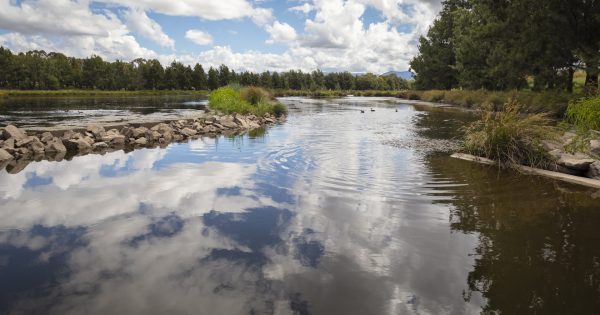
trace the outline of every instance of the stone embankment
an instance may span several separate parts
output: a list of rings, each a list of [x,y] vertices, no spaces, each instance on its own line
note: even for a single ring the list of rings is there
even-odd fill
[[[268,114],[263,117],[257,117],[253,115],[230,115],[206,114],[199,118],[156,123],[130,124],[109,129],[101,125],[90,125],[86,129],[78,130],[73,129],[38,132],[32,130],[28,131],[10,125],[0,129],[0,169],[7,165],[13,168],[21,161],[28,161],[45,159],[58,161],[70,156],[94,153],[104,153],[121,149],[130,150],[137,148],[148,147],[165,146],[172,142],[178,142],[198,138],[203,135],[214,136],[221,134],[235,134],[283,121],[285,117],[278,118]]]
[[[577,138],[576,134],[571,132],[566,132],[561,138],[550,141],[544,141],[544,145],[556,162],[554,167],[550,170],[566,174],[600,180],[600,133],[594,131],[591,133],[595,136],[591,139],[585,139],[590,142],[581,146],[585,148],[584,152],[569,153],[565,148],[569,147]]]

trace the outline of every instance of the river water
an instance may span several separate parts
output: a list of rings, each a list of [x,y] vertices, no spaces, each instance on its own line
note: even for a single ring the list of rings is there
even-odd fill
[[[290,98],[282,100],[291,108],[287,123],[235,138],[206,138],[161,148],[75,157],[72,161],[31,163],[21,172],[0,172],[0,314],[521,314],[600,314],[600,192],[533,176],[528,176],[449,158],[461,126],[474,118],[470,114],[448,109],[417,106],[393,99],[361,98],[322,100]]]

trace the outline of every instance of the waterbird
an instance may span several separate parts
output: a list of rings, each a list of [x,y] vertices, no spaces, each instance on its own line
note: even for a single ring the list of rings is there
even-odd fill
[[[371,112],[375,112],[376,111],[372,108],[371,107]]]
[[[395,112],[398,112],[398,109],[396,109]]]
[[[364,110],[360,110],[361,113],[365,113]]]

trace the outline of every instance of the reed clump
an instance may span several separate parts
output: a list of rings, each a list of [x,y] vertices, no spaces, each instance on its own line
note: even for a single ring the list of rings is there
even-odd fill
[[[523,114],[521,104],[512,98],[497,111],[489,106],[480,111],[480,119],[465,127],[464,148],[468,153],[478,156],[482,156],[497,161],[502,167],[512,167],[518,165],[525,165],[540,168],[549,168],[554,161],[543,146],[542,141],[555,138],[555,130],[550,126],[551,120],[546,113],[528,114]]]

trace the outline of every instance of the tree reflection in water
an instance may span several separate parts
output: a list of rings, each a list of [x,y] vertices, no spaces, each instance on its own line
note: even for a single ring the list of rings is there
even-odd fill
[[[467,279],[469,291],[464,294],[464,299],[469,300],[474,292],[479,292],[488,301],[483,311],[487,313],[520,314],[600,314],[600,232],[600,203],[598,192],[533,176],[521,176],[510,172],[440,156],[428,156],[428,163],[435,175],[463,185],[453,186],[443,202],[451,204],[450,221],[452,231],[478,234],[479,242],[475,250],[475,264]]]

